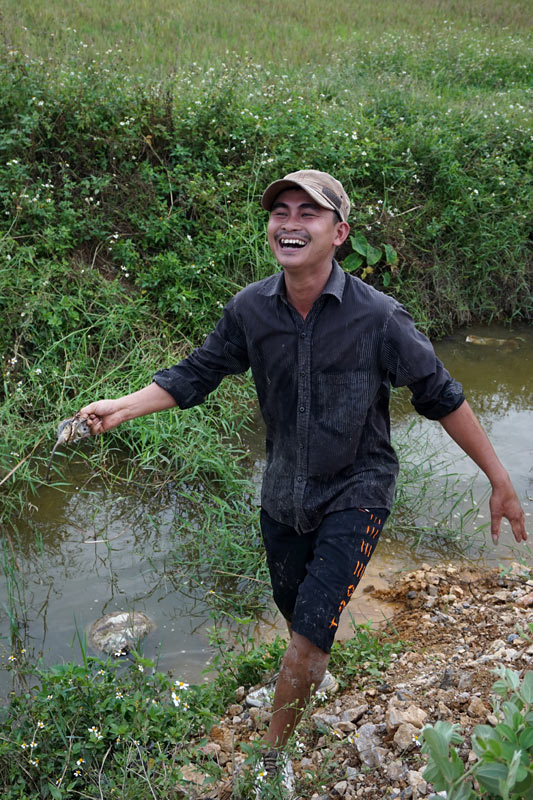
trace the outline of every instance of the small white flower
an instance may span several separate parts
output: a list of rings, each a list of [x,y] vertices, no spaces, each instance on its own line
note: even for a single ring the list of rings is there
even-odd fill
[[[189,684],[182,681],[175,681],[174,684],[178,690],[186,690],[189,688]]]

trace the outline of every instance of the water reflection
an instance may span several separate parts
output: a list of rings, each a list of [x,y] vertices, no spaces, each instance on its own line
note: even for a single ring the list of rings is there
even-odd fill
[[[115,610],[140,610],[154,619],[158,628],[144,641],[147,656],[160,655],[160,666],[185,680],[198,682],[210,652],[205,628],[210,619],[206,587],[197,579],[177,571],[169,561],[176,532],[190,536],[196,523],[190,502],[174,487],[145,491],[124,481],[109,485],[87,472],[87,465],[75,455],[57,463],[68,483],[61,489],[42,486],[32,517],[20,524],[16,546],[21,572],[5,570],[0,577],[0,593],[3,604],[0,613],[0,632],[7,646],[10,626],[9,603],[20,608],[19,633],[28,651],[42,652],[48,663],[79,657],[75,647],[76,631],[83,632],[94,619]],[[469,333],[500,338],[519,335],[523,339],[517,349],[467,344],[464,330],[436,344],[437,352],[454,376],[464,384],[468,399],[489,433],[524,502],[532,537],[529,495],[533,497],[533,384],[532,378],[533,330],[527,327],[511,334],[504,329],[470,329]],[[459,487],[467,487],[466,476],[477,471],[436,424],[415,415],[406,392],[396,392],[392,404],[394,436],[401,438],[407,429],[412,451],[403,453],[415,465],[426,457],[433,476],[425,490],[435,512],[443,492],[442,463],[452,464]],[[414,551],[405,545],[405,536],[392,529],[386,530],[372,564],[375,574],[410,568],[421,561],[449,557],[449,540],[435,527],[423,537]],[[452,514],[452,519],[462,520],[476,503],[481,520],[489,518],[481,498],[487,485],[482,477]],[[517,557],[510,549],[512,541],[507,530],[498,549],[488,549],[483,557],[491,563]],[[257,481],[262,467],[263,437],[260,423],[248,442],[256,462]],[[422,484],[415,485],[412,504],[414,510],[422,492]],[[7,690],[7,676],[0,676],[0,694]],[[422,521],[413,510],[414,519],[404,520],[405,526]],[[3,542],[8,563],[10,556],[9,543]],[[523,552],[533,565],[531,550]],[[424,455],[422,442],[430,449]]]

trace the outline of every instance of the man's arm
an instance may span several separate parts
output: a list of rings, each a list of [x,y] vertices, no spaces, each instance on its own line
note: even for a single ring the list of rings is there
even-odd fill
[[[490,501],[491,523],[491,533],[494,544],[498,542],[502,517],[508,518],[515,538],[518,543],[527,541],[524,513],[508,474],[501,463],[479,421],[465,400],[456,410],[438,420],[451,437],[480,468],[486,475],[492,486],[492,493]]]
[[[109,431],[125,421],[176,406],[176,402],[170,394],[154,382],[138,391],[113,400],[102,400],[91,403],[80,410],[81,417],[86,418],[93,434],[99,434]]]

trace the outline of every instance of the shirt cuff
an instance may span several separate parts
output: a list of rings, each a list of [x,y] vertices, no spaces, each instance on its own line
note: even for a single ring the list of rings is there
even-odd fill
[[[436,399],[421,402],[412,399],[411,401],[417,412],[429,419],[433,420],[437,420],[456,410],[464,401],[465,397],[462,385],[453,379],[450,379],[445,385]]]

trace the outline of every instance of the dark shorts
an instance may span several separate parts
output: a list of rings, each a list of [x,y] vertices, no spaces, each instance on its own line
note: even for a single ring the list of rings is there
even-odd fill
[[[326,515],[315,531],[301,534],[291,527],[275,521],[261,508],[261,527],[271,579],[275,603],[294,631],[304,636],[326,653],[330,652],[338,626],[340,615],[350,599],[365,570],[376,545],[388,514],[387,509],[348,509]]]

